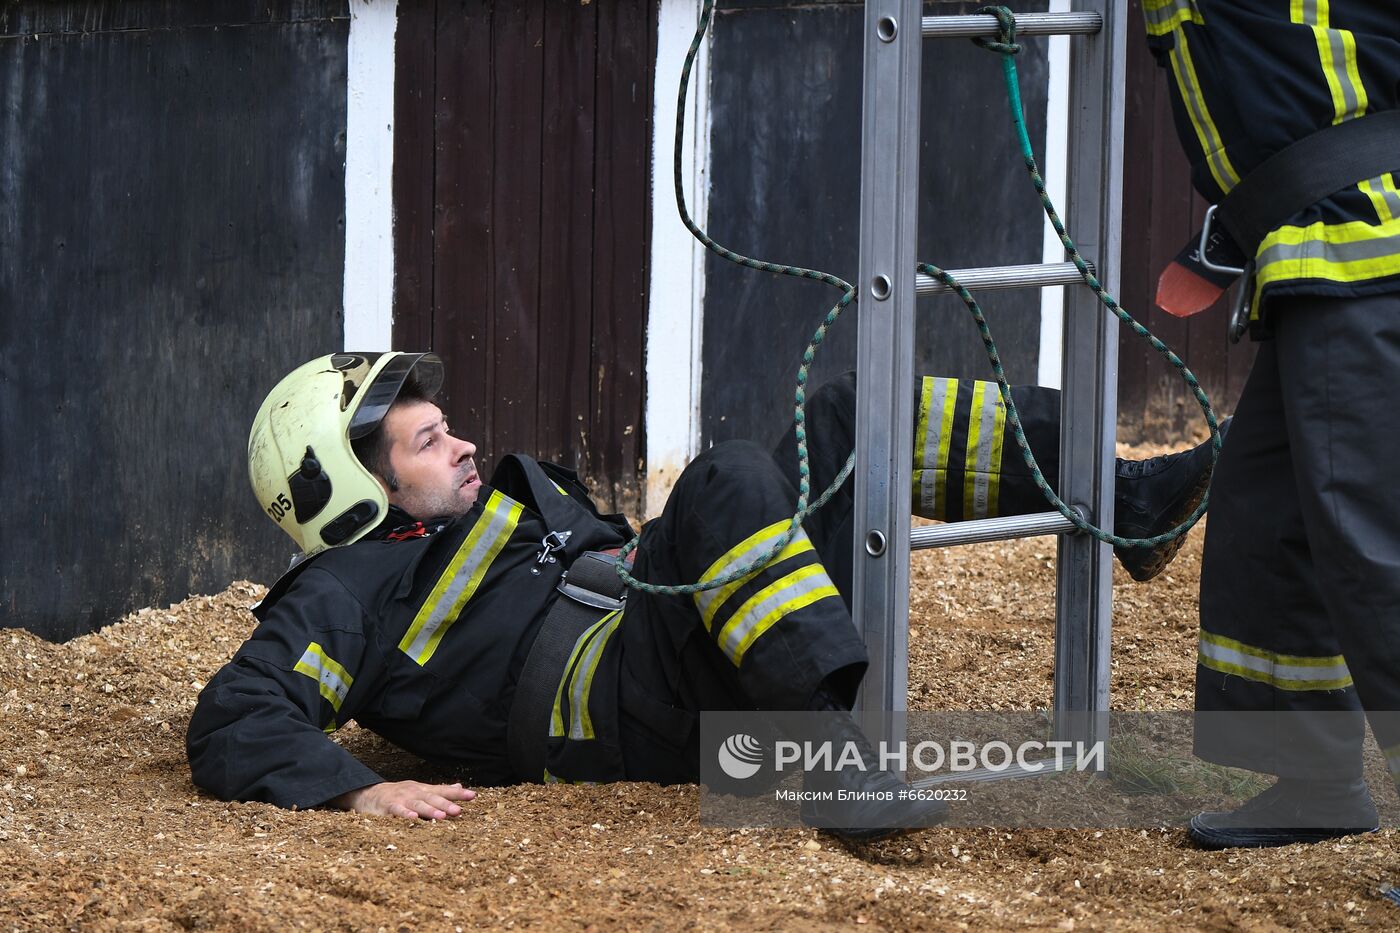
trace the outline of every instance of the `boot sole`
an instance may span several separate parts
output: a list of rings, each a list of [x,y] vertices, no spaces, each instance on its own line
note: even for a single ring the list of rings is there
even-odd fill
[[[1349,836],[1378,832],[1381,826],[1346,828],[1305,828],[1254,829],[1246,828],[1234,829],[1213,827],[1201,822],[1201,817],[1192,817],[1188,827],[1188,835],[1199,847],[1212,850],[1235,848],[1262,848],[1304,843],[1311,844]]]

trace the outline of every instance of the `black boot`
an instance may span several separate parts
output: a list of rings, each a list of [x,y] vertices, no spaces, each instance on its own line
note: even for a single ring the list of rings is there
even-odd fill
[[[1203,812],[1190,820],[1188,832],[1193,841],[1205,848],[1266,847],[1315,842],[1350,835],[1373,832],[1379,829],[1378,814],[1364,781],[1326,780],[1280,778],[1278,782],[1232,811]]]
[[[853,764],[841,769],[814,769],[804,774],[804,798],[800,808],[801,819],[806,825],[825,830],[842,839],[865,842],[887,837],[905,830],[936,825],[947,817],[947,804],[933,798],[933,790],[913,788],[891,772],[880,770],[878,758],[865,735],[848,713],[831,712],[822,739],[831,742],[833,763],[840,760],[848,742],[858,750],[864,770]]]
[[[1209,486],[1213,460],[1212,442],[1208,440],[1190,450],[1140,461],[1118,460],[1116,468],[1114,534],[1126,538],[1151,538],[1170,530],[1188,518],[1200,503]],[[1156,576],[1173,560],[1185,540],[1183,535],[1168,542],[1152,547],[1115,547],[1116,557],[1135,581],[1144,582]],[[1230,423],[1228,419],[1220,425],[1222,441]]]

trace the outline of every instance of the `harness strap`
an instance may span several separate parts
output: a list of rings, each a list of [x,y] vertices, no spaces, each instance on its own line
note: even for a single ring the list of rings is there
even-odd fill
[[[1252,258],[1266,236],[1297,213],[1343,188],[1400,168],[1400,109],[1371,114],[1323,128],[1273,154],[1244,177],[1220,203],[1217,212],[1220,220],[1247,257]]]
[[[544,781],[547,738],[555,699],[574,647],[587,629],[625,604],[626,587],[615,571],[616,556],[592,551],[580,554],[556,586],[562,596],[554,601],[544,619],[519,676],[508,717],[507,748],[512,770],[523,780],[536,783]]]

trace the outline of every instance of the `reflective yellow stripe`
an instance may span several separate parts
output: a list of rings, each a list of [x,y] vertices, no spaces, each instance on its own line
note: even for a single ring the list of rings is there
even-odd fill
[[[328,656],[317,642],[311,642],[295,666],[293,670],[318,682],[320,695],[329,703],[337,714],[353,683],[353,678],[343,666]],[[334,719],[327,731],[334,731]]]
[[[964,519],[980,519],[996,515],[1005,410],[998,386],[994,383],[976,381],[974,385],[969,415],[969,428],[964,464]]]
[[[577,639],[557,688],[551,721],[550,737],[560,737],[564,736],[563,711],[563,700],[565,696],[565,686],[571,682],[579,658],[593,637],[616,613],[616,611],[604,617],[590,627]]]
[[[1170,59],[1181,97],[1198,139],[1202,152],[1212,176],[1222,192],[1227,192],[1239,182],[1239,177],[1226,154],[1225,145],[1211,117],[1198,81],[1185,33],[1178,30],[1170,55]]]
[[[1337,124],[1366,114],[1366,89],[1361,83],[1361,75],[1356,66],[1356,37],[1347,29],[1331,29],[1331,12],[1329,0],[1292,0],[1289,9],[1289,16],[1292,22],[1311,27],[1317,47],[1318,62],[1322,67],[1322,75],[1332,96],[1332,122]]]
[[[589,710],[589,701],[592,685],[600,660],[609,640],[617,629],[622,616],[620,610],[615,610],[599,622],[605,626],[583,652],[573,675],[570,692],[571,723],[569,737],[576,740],[584,740],[596,738]]]
[[[964,457],[963,498],[963,519],[986,517],[976,513],[976,497],[978,474],[981,461],[979,445],[982,427],[982,408],[987,384],[983,381],[974,381],[968,424],[967,440]],[[990,445],[987,452],[990,457]]]
[[[487,571],[516,528],[523,509],[521,505],[498,491],[493,491],[481,514],[416,615],[415,620],[397,646],[422,666],[431,658],[446,632],[457,619],[465,606],[478,589]]]
[[[1143,7],[1148,35],[1161,36],[1173,32],[1181,23],[1188,22],[1202,25],[1203,21],[1192,0],[1144,0]]]
[[[917,510],[922,516],[943,519],[946,515],[946,500],[947,470],[950,454],[951,432],[956,406],[958,379],[924,377],[921,390],[919,428],[916,436],[914,480],[911,492],[912,500],[918,503]]]
[[[1369,224],[1359,220],[1330,225],[1320,221],[1304,227],[1284,226],[1270,233],[1261,244],[1256,257],[1256,293],[1269,283],[1299,279],[1319,279],[1343,283],[1351,283],[1400,274],[1400,218],[1393,217],[1379,224]]]
[[[999,516],[999,488],[1005,429],[1006,413],[1006,405],[998,387],[994,403],[993,436],[990,462],[988,470],[987,501],[987,509],[990,516]]]
[[[944,394],[936,459],[934,465],[934,483],[931,514],[935,514],[941,517],[946,516],[947,477],[950,458],[952,427],[955,414],[959,381],[955,379],[942,380],[944,384]]]
[[[711,630],[715,616],[733,593],[752,580],[765,569],[800,554],[815,550],[804,529],[799,528],[795,535],[767,566],[716,589],[696,593],[693,597],[706,629]],[[701,578],[701,583],[713,580],[750,561],[769,547],[791,524],[790,519],[784,519],[757,532],[729,551],[711,566]]]
[[[565,736],[563,707],[565,696],[569,699],[570,717],[569,738],[577,740],[594,739],[595,733],[588,707],[592,684],[600,660],[608,642],[620,623],[622,610],[615,610],[593,624],[577,639],[558,685],[551,720],[550,735],[555,738]]]
[[[1294,656],[1275,652],[1201,630],[1198,648],[1198,662],[1208,669],[1237,676],[1287,691],[1337,690],[1352,686],[1352,678],[1342,656]]]
[[[814,563],[794,571],[756,593],[737,609],[723,627],[717,637],[719,646],[735,665],[739,666],[750,645],[784,617],[821,599],[839,595],[820,563]]]
[[[1380,222],[1384,223],[1400,216],[1400,192],[1396,188],[1393,174],[1387,173],[1375,178],[1363,181],[1358,184],[1358,189],[1370,199]]]

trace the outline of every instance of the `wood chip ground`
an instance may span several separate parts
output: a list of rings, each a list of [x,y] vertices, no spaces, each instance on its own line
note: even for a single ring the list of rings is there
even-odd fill
[[[1400,909],[1379,895],[1400,877],[1395,832],[1271,851],[1204,852],[1192,847],[1182,831],[933,829],[858,848],[806,830],[720,830],[699,826],[697,788],[639,785],[484,788],[460,820],[435,824],[216,801],[191,786],[182,737],[199,689],[246,637],[262,587],[241,581],[218,595],[191,598],[168,609],[144,609],[95,634],[53,645],[20,630],[0,630],[0,929],[462,930],[500,927],[574,930],[701,929],[1327,929],[1400,927]],[[1036,709],[1051,703],[1054,541],[1040,539],[920,553],[913,556],[910,703],[916,709]],[[1166,574],[1146,586],[1115,576],[1113,703],[1118,709],[1190,709],[1202,533],[1197,530]],[[410,777],[423,766],[361,730],[349,729],[341,739],[393,777]]]

